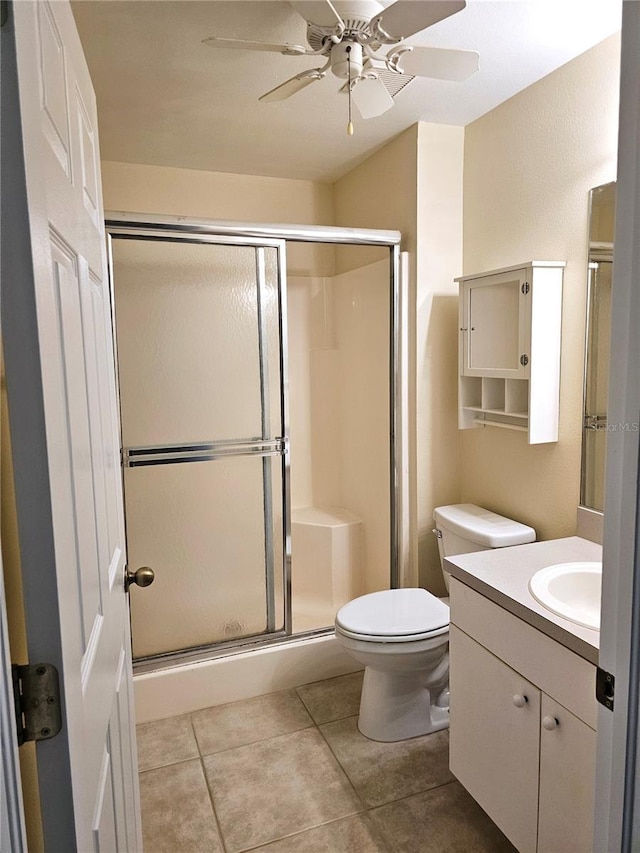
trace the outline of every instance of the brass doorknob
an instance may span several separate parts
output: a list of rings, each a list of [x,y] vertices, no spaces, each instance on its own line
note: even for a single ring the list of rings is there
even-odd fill
[[[135,572],[125,569],[125,591],[128,591],[131,584],[135,584],[141,587],[147,587],[153,583],[155,576],[153,569],[149,567],[139,567]]]

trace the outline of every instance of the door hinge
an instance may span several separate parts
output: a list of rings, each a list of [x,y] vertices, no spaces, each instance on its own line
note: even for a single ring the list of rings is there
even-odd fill
[[[12,665],[12,671],[14,694],[14,703],[18,742],[19,746],[28,741],[37,741],[52,738],[60,732],[62,724],[58,670],[52,664],[41,663],[33,665]]]
[[[523,353],[520,357],[520,362],[522,366],[527,366],[529,359],[527,355]]]
[[[528,282],[524,282],[521,288],[522,292],[524,295],[528,294],[530,290],[530,286]]]
[[[615,684],[615,676],[598,667],[596,674],[596,697],[598,702],[613,712],[614,706]]]

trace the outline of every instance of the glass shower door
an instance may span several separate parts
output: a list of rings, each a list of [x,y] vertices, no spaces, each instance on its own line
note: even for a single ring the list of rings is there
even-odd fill
[[[113,235],[112,254],[122,425],[125,504],[129,567],[152,566],[156,582],[142,593],[131,594],[133,653],[136,659],[177,654],[253,637],[276,636],[288,630],[286,436],[282,313],[284,281],[280,240],[266,244],[240,238],[183,237],[177,234],[131,235]]]

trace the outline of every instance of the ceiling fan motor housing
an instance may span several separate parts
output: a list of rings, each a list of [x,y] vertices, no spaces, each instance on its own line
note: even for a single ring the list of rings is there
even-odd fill
[[[334,46],[331,51],[331,69],[333,74],[342,79],[348,79],[350,74],[352,79],[358,77],[361,73],[363,66],[363,55],[362,46],[357,41],[353,41],[346,39],[342,41]]]

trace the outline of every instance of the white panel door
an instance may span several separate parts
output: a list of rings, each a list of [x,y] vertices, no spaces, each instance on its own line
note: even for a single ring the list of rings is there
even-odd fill
[[[104,235],[95,98],[69,4],[65,0],[12,3],[4,47],[15,32],[15,95],[20,107],[23,163],[13,162],[15,180],[13,206],[24,227],[10,236],[15,268],[3,297],[3,326],[30,659],[53,662],[61,672],[64,731],[54,739],[38,743],[38,769],[46,850],[113,851],[141,850],[132,696],[128,603],[124,588],[125,552],[112,335]]]

